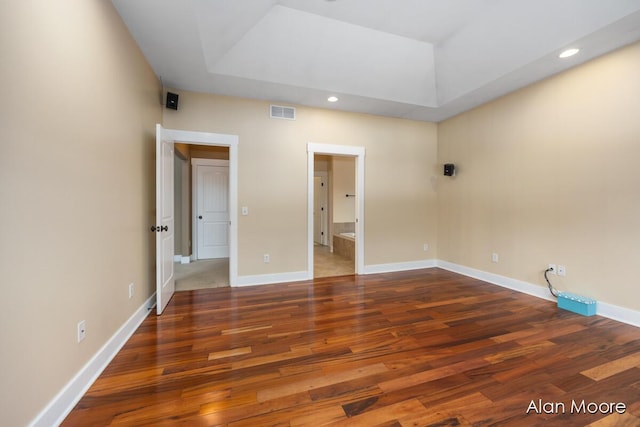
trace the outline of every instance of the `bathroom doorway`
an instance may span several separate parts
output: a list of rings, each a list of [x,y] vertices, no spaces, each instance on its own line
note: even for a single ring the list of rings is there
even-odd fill
[[[337,146],[309,143],[309,239],[310,245],[309,256],[309,278],[326,277],[353,274],[363,270],[363,234],[357,230],[363,230],[363,199],[358,196],[363,194],[364,161],[364,149],[360,147]]]
[[[355,235],[355,199],[346,200],[346,194],[355,192],[355,159],[351,157],[340,157],[316,154],[314,160],[314,278],[346,275],[355,273],[355,239],[351,236]],[[338,218],[346,222],[335,223],[333,218]],[[344,233],[346,232],[352,233],[348,238]]]

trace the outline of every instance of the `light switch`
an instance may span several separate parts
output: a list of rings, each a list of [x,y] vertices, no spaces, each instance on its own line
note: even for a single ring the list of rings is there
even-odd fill
[[[248,215],[248,207],[242,207],[241,210],[241,214],[244,216]]]

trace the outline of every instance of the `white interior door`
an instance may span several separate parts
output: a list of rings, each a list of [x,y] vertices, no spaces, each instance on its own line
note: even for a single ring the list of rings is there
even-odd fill
[[[196,200],[197,253],[197,259],[229,258],[229,170],[228,161],[220,160],[212,160],[194,159],[195,168]]]
[[[156,223],[151,229],[156,233],[156,282],[157,314],[160,315],[175,292],[174,257],[174,140],[165,136],[163,127],[158,124],[156,128]]]

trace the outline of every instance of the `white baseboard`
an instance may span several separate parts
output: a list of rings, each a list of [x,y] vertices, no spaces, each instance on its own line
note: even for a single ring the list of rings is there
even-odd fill
[[[92,358],[35,418],[29,426],[56,426],[60,424],[147,316],[156,303],[156,296],[154,292],[136,311]],[[422,260],[408,262],[370,265],[366,266],[364,274],[371,274],[438,267],[450,271],[547,300],[556,301],[549,293],[546,287],[537,285],[441,260]],[[246,286],[309,280],[309,272],[305,271],[246,276],[238,276],[237,286]],[[640,312],[599,301],[598,300],[596,314],[640,328]]]
[[[189,264],[191,261],[191,256],[183,256],[178,254],[174,254],[174,262],[184,264]]]
[[[391,272],[404,271],[427,268],[433,268],[437,266],[437,261],[432,259],[430,260],[424,260],[414,261],[395,263],[379,264],[369,265],[365,265],[363,274],[371,274]]]
[[[596,314],[618,321],[632,325],[640,328],[640,312],[629,309],[604,302],[598,301],[596,307]]]
[[[146,300],[75,376],[65,386],[35,418],[29,425],[34,427],[39,426],[47,427],[58,426],[66,418],[73,408],[99,376],[147,316],[156,303],[156,293]]]
[[[307,271],[298,271],[296,272],[291,272],[270,274],[243,276],[238,276],[235,287],[246,286],[260,285],[277,283],[301,281],[308,280],[309,276]]]
[[[540,298],[551,301],[557,301],[554,297],[550,295],[547,287],[533,284],[526,282],[456,264],[445,261],[437,260],[437,266],[444,269],[460,274],[524,293]],[[640,327],[640,312],[625,308],[601,301],[597,301],[596,314],[605,317],[628,324],[633,326]]]
[[[547,287],[537,285],[492,273],[479,270],[445,261],[437,260],[437,266],[446,270],[457,273],[503,287],[514,290],[551,301],[555,301],[554,297],[550,295]]]

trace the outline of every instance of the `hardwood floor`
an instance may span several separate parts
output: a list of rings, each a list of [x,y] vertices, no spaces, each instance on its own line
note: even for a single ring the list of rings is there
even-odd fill
[[[142,425],[247,426],[288,425],[427,426],[488,425],[543,426],[640,426],[640,329],[598,316],[586,317],[558,309],[555,304],[439,269],[319,279],[313,281],[252,287],[210,289],[177,293],[162,316],[149,316],[62,424],[70,426]],[[574,413],[584,400],[585,409],[610,402],[627,405],[623,413]]]

